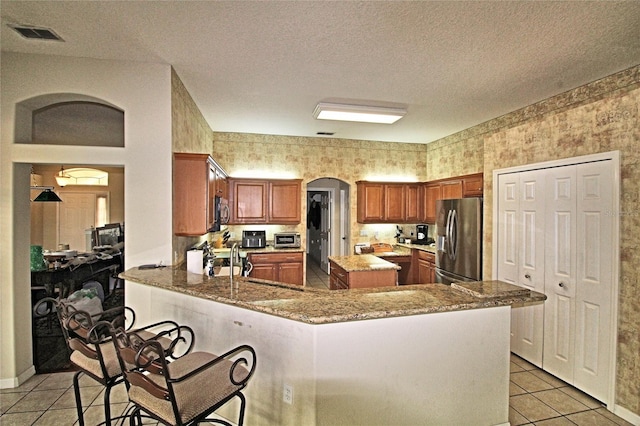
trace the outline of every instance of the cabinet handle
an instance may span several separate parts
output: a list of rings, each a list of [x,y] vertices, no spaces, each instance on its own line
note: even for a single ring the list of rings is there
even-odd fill
[[[531,278],[530,274],[526,273],[528,274],[526,274],[523,276],[527,279],[530,279]]]
[[[566,285],[562,282],[560,282],[559,285],[559,287],[564,288],[565,286]]]

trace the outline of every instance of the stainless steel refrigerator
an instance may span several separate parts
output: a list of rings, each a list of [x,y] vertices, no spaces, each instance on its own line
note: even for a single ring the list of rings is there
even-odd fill
[[[457,281],[482,281],[482,198],[465,198],[463,199],[437,200],[436,205],[437,216],[436,223],[436,282],[450,284]]]

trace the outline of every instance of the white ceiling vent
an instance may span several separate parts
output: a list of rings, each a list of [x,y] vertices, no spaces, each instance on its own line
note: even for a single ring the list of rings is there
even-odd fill
[[[23,37],[29,39],[49,40],[54,41],[64,41],[61,37],[57,35],[54,31],[48,28],[19,25],[13,24],[8,25],[17,32]]]

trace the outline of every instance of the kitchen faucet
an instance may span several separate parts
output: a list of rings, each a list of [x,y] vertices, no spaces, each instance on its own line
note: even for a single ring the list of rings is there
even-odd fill
[[[231,290],[233,290],[234,262],[240,263],[241,262],[239,250],[238,245],[237,243],[234,243],[230,251],[229,256],[230,276],[230,280]]]

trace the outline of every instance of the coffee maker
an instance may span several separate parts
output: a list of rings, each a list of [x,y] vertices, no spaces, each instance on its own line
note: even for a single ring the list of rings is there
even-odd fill
[[[424,224],[419,224],[421,225],[416,225],[416,233],[417,237],[413,243],[416,244],[420,244],[424,245],[432,243],[433,241],[432,239],[428,237],[428,225]]]

